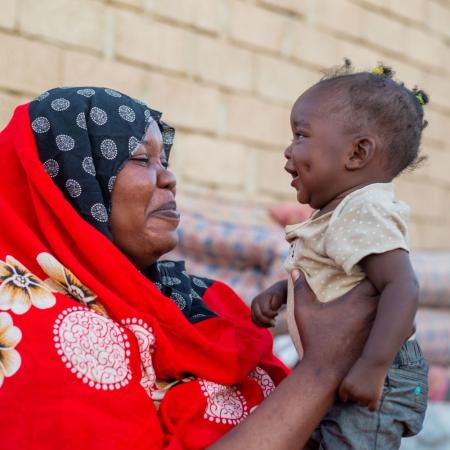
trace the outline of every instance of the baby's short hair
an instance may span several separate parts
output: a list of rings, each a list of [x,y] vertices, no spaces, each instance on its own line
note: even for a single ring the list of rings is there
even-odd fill
[[[425,92],[417,88],[409,89],[402,83],[393,78],[394,73],[391,68],[380,64],[371,71],[354,72],[351,62],[346,58],[344,65],[328,70],[316,86],[328,85],[337,93],[347,95],[344,104],[334,105],[333,111],[343,110],[350,113],[345,121],[353,131],[363,130],[374,126],[382,139],[383,149],[386,153],[386,166],[394,178],[406,169],[414,170],[426,158],[419,156],[422,131],[428,123],[424,120],[424,111],[423,106],[428,103],[429,97]]]

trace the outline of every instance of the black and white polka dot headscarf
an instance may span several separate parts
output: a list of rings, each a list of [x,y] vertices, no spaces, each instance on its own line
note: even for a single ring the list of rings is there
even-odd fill
[[[164,154],[161,161],[166,167],[174,136],[174,129],[160,120],[161,113],[149,108],[142,102],[109,88],[79,87],[63,87],[45,92],[31,102],[29,108],[30,120],[40,159],[46,171],[81,216],[108,237],[113,239],[108,222],[111,205],[111,193],[117,174],[140,143],[150,122],[156,120],[163,136]]]

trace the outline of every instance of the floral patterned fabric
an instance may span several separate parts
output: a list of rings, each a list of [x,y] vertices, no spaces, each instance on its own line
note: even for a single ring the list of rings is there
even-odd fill
[[[197,292],[214,316],[195,323],[189,321],[174,300],[165,295],[129,262],[108,238],[79,215],[46,172],[39,158],[27,105],[19,106],[6,129],[0,133],[0,148],[3,170],[0,179],[0,206],[2,210],[0,229],[0,416],[0,447],[4,450],[32,448],[36,450],[77,449],[204,449],[245,418],[266,397],[271,380],[275,386],[286,376],[287,370],[271,353],[272,341],[269,333],[256,327],[251,323],[249,310],[230,288],[218,281],[203,284]]]

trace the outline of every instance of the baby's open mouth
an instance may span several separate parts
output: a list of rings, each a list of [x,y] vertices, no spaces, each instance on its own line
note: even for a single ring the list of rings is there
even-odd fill
[[[291,168],[286,165],[284,168],[293,178],[294,179],[298,178],[299,174],[298,173],[295,169]]]

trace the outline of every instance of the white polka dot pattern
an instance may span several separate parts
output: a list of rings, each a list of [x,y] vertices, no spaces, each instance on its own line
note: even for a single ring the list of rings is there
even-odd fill
[[[109,192],[112,192],[116,178],[116,176],[111,176],[109,180],[108,181],[108,188]]]
[[[207,289],[207,285],[200,279],[195,277],[192,277],[192,282],[197,286],[204,289]]]
[[[73,150],[75,146],[75,142],[73,138],[69,136],[64,134],[61,134],[55,137],[56,144],[59,150],[64,151],[68,151]]]
[[[132,136],[129,138],[128,145],[129,154],[131,155],[137,148],[140,144],[140,140],[133,136]]]
[[[82,189],[80,185],[76,180],[72,179],[67,179],[65,185],[66,189],[69,194],[72,198],[75,198],[80,196],[82,192]]]
[[[87,130],[86,117],[84,112],[80,112],[77,116],[76,119],[76,123],[78,127],[84,130]]]
[[[106,124],[108,119],[107,113],[102,109],[97,107],[93,107],[90,111],[90,117],[92,121],[96,124],[100,126]]]
[[[114,90],[107,88],[105,88],[104,91],[109,95],[113,97],[119,98],[123,96],[118,92]]]
[[[49,159],[43,163],[43,166],[48,175],[53,178],[54,177],[58,175],[59,171],[59,164],[53,159]]]
[[[40,101],[44,100],[46,98],[50,95],[49,92],[45,92],[41,94],[34,100]]]
[[[92,157],[88,157],[90,156],[86,157],[85,157],[82,162],[82,167],[85,172],[95,177],[96,173],[95,165],[94,165]]]
[[[169,268],[173,268],[175,267],[175,263],[172,261],[162,261],[160,262],[157,263],[158,270],[161,267]]]
[[[133,98],[134,101],[140,105],[145,106],[147,105],[141,100],[136,98]]]
[[[287,226],[287,239],[293,244],[294,254],[290,253],[284,264],[288,271],[299,268],[308,275],[308,282],[320,301],[325,302],[330,301],[344,294],[363,280],[366,276],[360,264],[361,260],[371,254],[383,253],[399,248],[408,250],[407,227],[409,207],[395,198],[392,183],[374,183],[351,193],[344,198],[334,211],[311,219],[300,225]]]
[[[162,276],[162,283],[168,286],[172,286],[181,284],[181,280],[175,277],[171,276]]]
[[[115,143],[112,139],[106,139],[101,142],[100,148],[102,154],[106,159],[111,160],[115,159],[117,155],[117,147]]]
[[[94,219],[99,222],[107,222],[108,220],[108,216],[106,208],[102,203],[95,203],[91,208],[91,214]]]
[[[150,110],[146,109],[144,112],[144,116],[146,121],[149,122],[151,122],[153,119],[151,115],[151,114]]]
[[[87,98],[89,98],[96,94],[94,90],[89,88],[84,88],[86,89],[81,89],[77,90],[77,92],[78,94],[83,96]]]
[[[49,120],[45,117],[41,116],[34,119],[31,125],[32,125],[32,129],[37,133],[45,133],[49,131],[51,126]]]
[[[134,122],[136,117],[133,109],[125,105],[121,105],[118,110],[120,116],[125,120],[129,122]]]
[[[186,301],[182,295],[176,292],[172,292],[171,295],[171,299],[173,300],[180,310],[181,310],[185,309],[186,305]]]
[[[60,98],[53,100],[51,103],[51,108],[56,111],[63,111],[67,110],[70,106],[70,102],[66,99],[62,98]]]

